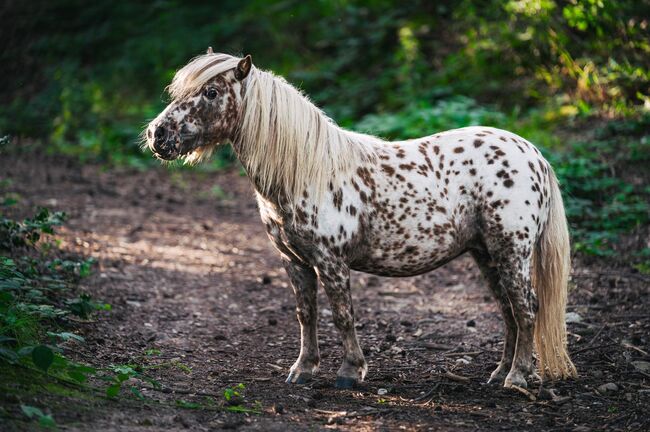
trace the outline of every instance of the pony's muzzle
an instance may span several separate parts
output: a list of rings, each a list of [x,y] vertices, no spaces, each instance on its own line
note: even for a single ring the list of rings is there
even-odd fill
[[[155,128],[154,135],[153,150],[158,157],[165,159],[172,159],[176,150],[173,140],[169,140],[169,134],[168,129],[163,126],[158,126]]]

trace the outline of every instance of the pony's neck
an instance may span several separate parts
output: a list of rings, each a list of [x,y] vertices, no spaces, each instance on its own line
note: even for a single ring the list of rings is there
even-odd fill
[[[307,190],[317,199],[323,196],[330,183],[336,185],[343,176],[375,157],[374,144],[380,142],[378,138],[341,129],[296,89],[281,78],[254,68],[246,79],[239,128],[233,140],[233,148],[260,195],[276,203],[293,206]]]

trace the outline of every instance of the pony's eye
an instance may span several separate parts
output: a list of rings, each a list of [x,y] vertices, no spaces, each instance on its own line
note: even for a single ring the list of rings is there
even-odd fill
[[[218,93],[217,94],[217,90],[213,88],[210,88],[205,90],[204,94],[206,97],[206,98],[211,100],[216,98]]]

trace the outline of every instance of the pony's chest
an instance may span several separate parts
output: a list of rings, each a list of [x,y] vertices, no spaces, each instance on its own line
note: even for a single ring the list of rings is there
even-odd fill
[[[349,250],[358,237],[361,226],[360,219],[359,204],[350,198],[346,198],[346,194],[339,190],[328,193],[320,202],[312,202],[306,199],[298,203],[294,208],[293,213],[287,212],[283,208],[258,197],[261,218],[266,228],[268,236],[279,251],[290,258],[297,257],[304,261],[317,261],[324,255],[328,255],[335,251],[342,255]]]

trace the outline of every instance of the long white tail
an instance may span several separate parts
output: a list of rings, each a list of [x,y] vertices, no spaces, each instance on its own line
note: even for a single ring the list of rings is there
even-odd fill
[[[568,228],[562,199],[557,179],[554,173],[550,168],[550,208],[547,223],[537,243],[533,256],[532,282],[537,295],[539,306],[537,314],[534,334],[535,346],[538,357],[538,367],[541,376],[553,379],[573,377],[577,377],[577,371],[567,352],[567,339],[565,317],[567,298],[568,281],[570,269],[570,248]]]

